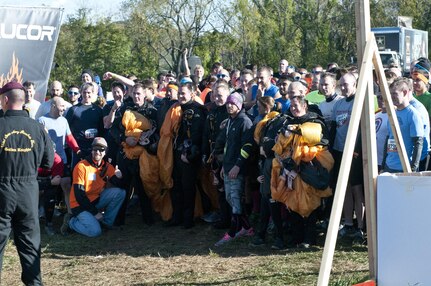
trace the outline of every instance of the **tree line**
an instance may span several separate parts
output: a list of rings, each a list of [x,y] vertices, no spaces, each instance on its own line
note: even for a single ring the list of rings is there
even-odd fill
[[[51,78],[61,80],[66,85],[79,83],[81,71],[86,68],[90,68],[99,75],[108,70],[123,74],[134,74],[140,78],[155,77],[160,70],[173,70],[178,73],[182,71],[182,51],[187,47],[189,55],[197,55],[208,72],[213,62],[220,61],[228,68],[240,68],[247,64],[268,65],[276,68],[280,59],[285,58],[292,65],[309,68],[316,64],[324,66],[331,61],[346,66],[356,54],[355,2],[350,0],[233,0],[229,1],[211,0],[126,0],[122,3],[121,20],[112,21],[112,17],[100,17],[95,10],[81,9],[74,14],[68,16],[60,31]],[[398,15],[413,17],[413,28],[431,31],[431,7],[428,0],[370,0],[371,27],[396,26]]]

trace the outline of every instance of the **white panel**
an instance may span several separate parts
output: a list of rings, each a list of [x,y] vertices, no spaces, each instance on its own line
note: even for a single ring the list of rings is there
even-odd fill
[[[400,174],[383,174],[378,176],[377,185],[377,221],[378,271],[378,286],[417,285],[431,285],[431,224],[430,220],[431,200],[431,171],[422,173]]]

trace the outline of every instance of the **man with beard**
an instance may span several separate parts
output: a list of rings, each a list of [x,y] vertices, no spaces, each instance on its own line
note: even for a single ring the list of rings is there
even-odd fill
[[[67,224],[71,216],[71,210],[69,200],[71,181],[71,171],[68,167],[68,159],[64,147],[66,143],[75,154],[79,157],[81,152],[77,142],[72,134],[67,120],[63,116],[65,109],[65,102],[63,98],[57,96],[51,99],[51,109],[49,113],[44,116],[41,116],[38,120],[46,129],[51,139],[55,146],[56,153],[60,156],[62,163],[66,166],[61,181],[61,186],[63,191],[65,203],[67,207],[67,212],[64,218],[64,225],[61,229],[62,233],[65,234]],[[52,228],[52,223],[47,225],[47,229]]]
[[[257,107],[257,98],[264,96],[269,96],[277,99],[281,97],[279,90],[277,86],[273,85],[271,81],[272,77],[271,69],[265,66],[260,68],[257,74],[257,85],[252,86],[251,93],[251,98],[247,98],[247,104],[246,108],[253,106],[253,117],[257,116],[258,112]]]
[[[286,113],[289,109],[290,105],[290,101],[288,97],[288,90],[289,86],[292,82],[290,77],[286,75],[281,75],[277,83],[277,86],[281,95],[281,97],[275,100],[276,103],[280,103],[282,108],[282,113]]]
[[[108,147],[105,139],[101,137],[96,137],[93,141],[91,155],[78,163],[73,172],[73,190],[71,193],[70,200],[73,216],[69,222],[69,227],[75,231],[85,236],[94,237],[101,235],[101,225],[111,228],[113,226],[116,215],[124,199],[125,194],[124,190],[113,186],[118,186],[122,177],[121,171],[115,168],[103,159],[106,153]]]
[[[41,104],[38,109],[36,113],[35,118],[36,120],[40,117],[47,114],[50,110],[51,106],[51,102],[52,98],[58,97],[62,97],[63,95],[63,88],[61,82],[57,81],[53,81],[50,86],[49,90],[51,95],[51,99],[42,103]],[[66,112],[72,105],[72,104],[68,102],[65,102]]]
[[[127,152],[127,150],[132,150],[136,147],[144,147],[150,154],[155,154],[157,149],[157,110],[150,101],[154,96],[154,86],[152,80],[145,80],[135,84],[132,89],[133,106],[129,105],[123,105],[119,112],[120,116],[115,120],[113,125],[117,128],[117,132],[118,136],[116,140],[121,146],[117,158],[117,164],[123,175],[123,186],[127,193],[123,204],[118,214],[116,222],[117,225],[124,225],[127,206],[132,190],[137,194],[140,202],[142,217],[144,223],[151,226],[154,222],[152,211],[151,202],[144,190],[140,176],[139,161],[139,155]],[[151,134],[147,139],[149,140],[144,145],[142,140],[138,137],[131,135],[127,127],[122,124],[122,121],[127,114],[136,117],[141,115],[146,122],[150,125]],[[138,122],[131,122],[134,124]]]
[[[202,138],[202,132],[204,127],[205,107],[195,101],[196,92],[193,83],[185,83],[180,86],[178,94],[178,103],[180,104],[182,113],[180,124],[174,143],[173,176],[174,185],[171,194],[173,211],[172,218],[167,224],[169,226],[177,226],[182,224],[185,229],[193,228],[194,224],[194,215],[197,173],[201,162]]]

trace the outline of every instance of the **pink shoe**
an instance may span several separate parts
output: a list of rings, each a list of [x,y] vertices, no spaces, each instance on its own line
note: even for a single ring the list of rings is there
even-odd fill
[[[231,241],[237,237],[232,237],[227,233],[225,233],[223,237],[217,242],[216,241],[215,245],[213,245],[217,247],[229,242],[230,241]]]
[[[249,237],[254,236],[254,231],[252,227],[251,227],[248,229],[243,228],[235,234],[235,238],[244,237]]]

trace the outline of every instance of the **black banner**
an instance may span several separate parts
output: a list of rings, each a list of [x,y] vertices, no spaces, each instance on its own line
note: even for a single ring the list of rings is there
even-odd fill
[[[48,81],[53,61],[56,46],[60,30],[61,20],[63,12],[63,8],[31,7],[0,7],[0,86],[14,79],[20,82],[29,81],[35,82],[36,86],[36,99],[43,103],[46,94]]]

